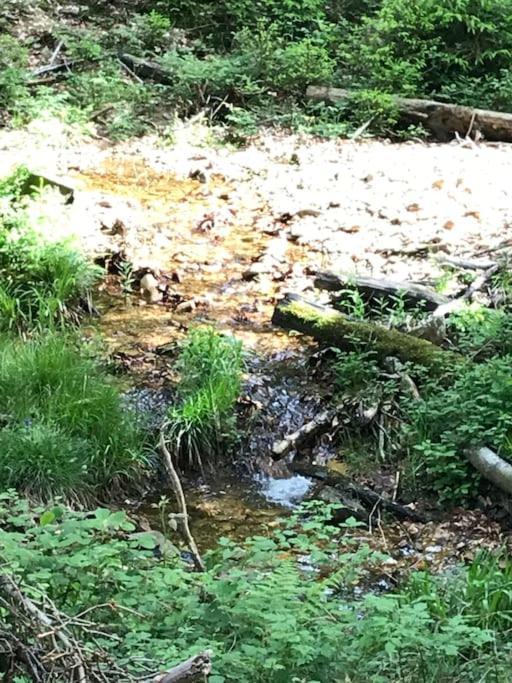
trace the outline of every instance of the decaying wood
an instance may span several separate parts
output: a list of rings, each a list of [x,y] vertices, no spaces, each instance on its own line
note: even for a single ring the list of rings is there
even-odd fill
[[[319,341],[344,350],[359,350],[363,344],[375,352],[377,358],[382,359],[392,356],[403,362],[413,362],[435,371],[442,371],[448,363],[459,363],[462,357],[455,353],[441,349],[430,342],[393,330],[389,330],[372,323],[351,321],[338,311],[306,300],[297,295],[289,294],[275,306],[272,320],[273,324],[287,330],[299,331]]]
[[[408,121],[421,124],[426,128],[439,140],[445,141],[459,135],[463,137],[479,135],[490,141],[512,142],[512,114],[508,113],[478,109],[470,107],[445,103],[432,100],[403,98],[395,96],[393,100],[401,116]],[[355,93],[348,90],[318,86],[311,86],[307,88],[306,96],[311,99],[333,102],[348,102]]]
[[[174,81],[171,74],[155,62],[146,60],[126,53],[118,54],[118,58],[133,74],[142,79],[149,79],[165,85],[172,85]]]
[[[461,298],[465,300],[471,300],[474,295],[484,287],[495,274],[499,271],[501,267],[499,264],[495,263],[478,276],[468,287],[463,293]]]
[[[435,259],[439,264],[452,266],[463,269],[472,270],[486,270],[496,265],[496,261],[481,259],[465,259],[456,257],[440,256]]]
[[[204,651],[190,658],[184,662],[163,673],[158,675],[153,679],[153,683],[204,683],[211,672],[212,665],[211,660],[211,651]]]
[[[163,456],[165,465],[178,506],[180,511],[178,515],[174,515],[175,519],[180,526],[183,537],[191,553],[195,566],[198,571],[205,571],[205,566],[189,527],[187,506],[181,482],[174,466],[171,455],[166,444],[164,429],[165,431],[165,424],[160,433],[159,445]]]
[[[423,304],[426,310],[430,311],[449,301],[447,297],[442,296],[430,288],[410,282],[400,282],[350,274],[336,273],[321,271],[315,274],[314,285],[319,289],[330,291],[339,291],[351,286],[356,288],[362,296],[368,299],[385,299],[401,297],[405,305],[412,307]]]
[[[311,441],[317,437],[323,432],[329,430],[337,411],[331,410],[329,411],[324,411],[298,429],[281,440],[274,443],[272,449],[273,458],[278,459],[282,458],[289,453],[292,449],[297,450],[304,446],[307,442]]]
[[[31,599],[22,592],[11,576],[4,574],[0,576],[0,595],[5,596],[6,604],[12,604],[14,610],[18,609],[27,614],[28,618],[35,622],[35,630],[39,631],[38,638],[44,637],[40,634],[41,629],[48,635],[52,635],[55,643],[55,650],[59,658],[67,659],[70,673],[70,680],[76,680],[80,683],[87,683],[86,665],[82,648],[65,627],[40,609]],[[33,670],[34,680],[45,680],[45,669],[41,662],[37,661],[27,653],[24,653],[30,658]]]
[[[509,495],[512,495],[512,465],[504,460],[489,448],[483,447],[479,448],[466,449],[465,454],[469,461],[482,476]]]
[[[357,484],[350,478],[321,466],[308,464],[304,463],[294,462],[291,466],[294,472],[321,481],[327,485],[340,491],[340,495],[342,499],[347,495],[354,498],[362,504],[366,510],[374,512],[379,508],[392,514],[399,519],[406,519],[418,522],[425,522],[425,518],[420,514],[414,510],[406,506],[401,505],[384,497],[371,489]]]

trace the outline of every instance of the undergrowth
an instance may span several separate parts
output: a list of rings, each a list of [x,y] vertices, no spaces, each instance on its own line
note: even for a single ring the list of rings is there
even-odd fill
[[[50,327],[57,323],[62,323],[72,318],[88,299],[91,288],[101,272],[92,264],[70,242],[49,240],[45,234],[31,224],[26,208],[25,200],[38,191],[28,185],[31,175],[27,168],[21,167],[10,176],[0,181],[0,329],[5,331],[13,329],[22,330],[38,327]]]
[[[336,681],[384,683],[508,681],[510,663],[511,563],[503,556],[480,555],[467,568],[460,566],[439,577],[417,572],[398,592],[383,594],[371,593],[358,597],[352,588],[371,571],[378,577],[383,557],[355,539],[347,546],[346,530],[325,525],[333,510],[318,506],[296,515],[267,535],[250,538],[243,547],[223,538],[206,556],[207,571],[193,574],[177,555],[157,552],[154,534],[139,531],[123,513],[99,509],[91,513],[70,512],[61,506],[33,507],[9,492],[0,494],[0,547],[4,574],[12,575],[25,593],[43,608],[51,601],[65,616],[96,667],[111,667],[109,659],[137,681],[149,671],[163,670],[208,647],[214,656],[211,683],[306,683]],[[37,653],[53,647],[49,637],[19,622],[15,611],[7,611],[2,603],[0,610],[3,636],[14,634],[31,648],[37,640]],[[0,666],[5,671],[12,661],[6,636],[0,639]],[[13,660],[17,675],[28,675],[24,659]],[[74,626],[73,617],[87,612],[86,627]],[[313,570],[302,568],[299,558],[305,556]],[[340,553],[339,536],[344,536],[344,551]]]
[[[70,500],[92,500],[121,492],[143,475],[145,460],[145,436],[138,429],[134,417],[123,403],[119,390],[98,362],[89,355],[86,347],[81,349],[79,340],[59,334],[47,333],[24,342],[5,335],[0,337],[0,488],[13,487],[36,499],[48,500],[59,494]]]
[[[449,316],[446,330],[448,347],[458,352],[465,361],[446,369],[442,378],[430,376],[421,366],[410,364],[403,365],[391,359],[379,365],[372,353],[365,350],[348,352],[334,351],[334,359],[331,364],[336,393],[354,413],[350,429],[342,431],[339,438],[342,456],[354,471],[368,472],[374,467],[399,468],[402,473],[402,488],[406,495],[429,494],[442,503],[459,503],[476,495],[480,485],[480,477],[468,462],[465,452],[468,448],[489,447],[506,460],[512,460],[512,415],[510,409],[512,398],[511,316],[507,309],[496,310],[473,304]],[[379,324],[409,329],[422,320],[425,313],[405,310],[401,299],[384,309],[379,305],[369,306],[355,290],[349,289],[343,294],[342,304],[346,313],[359,320],[365,320],[369,315]],[[366,423],[364,415],[370,415],[371,419]]]
[[[171,406],[168,412],[166,429],[171,448],[180,464],[195,469],[203,470],[205,464],[211,466],[219,458],[226,459],[236,436],[236,423],[235,406],[240,391],[243,362],[241,344],[233,338],[220,335],[210,327],[192,329],[183,345],[177,366],[181,378],[178,387],[178,404]]]
[[[63,41],[59,57],[69,59],[70,69],[46,77],[39,87],[28,67],[35,41],[17,39],[13,17],[24,18],[22,3],[0,9],[0,24],[6,29],[0,44],[0,106],[6,119],[22,124],[38,114],[34,102],[45,102],[45,108],[71,121],[92,119],[114,137],[126,137],[171,124],[173,116],[187,117],[204,110],[210,120],[227,126],[241,136],[250,135],[261,125],[284,126],[328,136],[352,133],[363,123],[369,124],[365,134],[384,134],[399,137],[426,135],[420,126],[411,127],[401,121],[391,95],[436,98],[484,108],[510,109],[512,105],[512,82],[509,66],[512,50],[512,25],[508,0],[457,0],[420,0],[407,9],[401,0],[350,0],[342,3],[311,0],[249,2],[229,0],[212,4],[208,0],[136,3],[129,14],[115,3],[109,12],[101,2],[82,4],[72,22],[58,8],[41,4],[54,21],[48,37],[50,45],[39,57],[43,63],[51,58],[52,47]],[[307,103],[304,90],[310,84],[335,85],[355,92],[340,107]],[[118,55],[123,52],[153,61],[168,71],[163,83],[146,75],[133,74],[119,66]]]

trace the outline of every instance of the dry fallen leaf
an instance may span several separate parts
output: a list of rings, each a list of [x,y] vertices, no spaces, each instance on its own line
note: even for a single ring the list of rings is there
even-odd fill
[[[451,220],[449,220],[444,223],[443,228],[447,230],[451,230],[455,227],[455,223]]]

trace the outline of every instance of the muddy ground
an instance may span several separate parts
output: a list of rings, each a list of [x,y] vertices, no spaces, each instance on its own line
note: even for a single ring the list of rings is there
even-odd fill
[[[260,483],[269,497],[286,504],[303,490],[281,469],[271,464],[270,444],[314,416],[323,400],[322,389],[311,385],[307,370],[310,343],[274,330],[269,322],[274,304],[283,293],[293,290],[315,298],[311,274],[322,268],[434,284],[444,275],[439,256],[488,257],[502,252],[512,243],[509,226],[512,222],[512,151],[505,145],[457,141],[446,145],[418,143],[391,144],[383,141],[323,141],[264,133],[242,150],[222,145],[199,123],[181,126],[170,145],[152,137],[120,144],[71,131],[53,120],[22,131],[0,132],[0,176],[22,162],[32,170],[74,187],[76,200],[67,206],[58,191],[48,194],[43,212],[51,216],[54,236],[75,234],[82,247],[112,271],[97,296],[100,317],[91,323],[90,330],[100,329],[112,354],[124,364],[138,388],[161,390],[172,384],[173,375],[164,353],[173,356],[175,344],[193,323],[211,323],[240,337],[251,354],[243,399],[254,429],[245,447],[246,470],[259,471]],[[473,555],[481,547],[498,547],[508,535],[479,511],[452,510],[436,523],[383,525],[377,519],[372,531],[359,534],[393,556],[385,573],[391,578],[405,564],[410,568],[447,564]],[[239,538],[272,522],[281,509],[268,506],[233,475],[219,482],[195,483],[189,495],[196,513],[195,527],[205,542],[222,532]],[[144,272],[152,276],[147,287],[139,285]]]

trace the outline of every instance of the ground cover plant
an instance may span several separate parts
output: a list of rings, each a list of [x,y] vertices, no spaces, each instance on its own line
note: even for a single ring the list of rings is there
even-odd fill
[[[75,122],[91,119],[107,128],[112,136],[122,137],[139,134],[155,125],[170,126],[173,117],[205,111],[211,119],[250,135],[259,124],[289,126],[327,135],[346,134],[368,120],[370,132],[398,135],[422,135],[421,128],[404,129],[389,96],[393,94],[441,99],[481,107],[508,109],[512,108],[512,83],[508,67],[512,52],[512,29],[509,1],[463,0],[420,0],[405,10],[401,0],[350,1],[330,3],[319,0],[298,0],[284,4],[275,0],[255,4],[225,0],[218,2],[135,2],[128,13],[121,3],[89,3],[78,9],[79,23],[42,3],[41,7],[54,21],[51,31],[55,45],[62,41],[61,55],[72,63],[70,69],[43,74],[40,85],[27,68],[32,45],[9,35],[26,17],[20,4],[0,10],[0,21],[5,25],[0,66],[0,104],[4,111],[3,119],[22,123],[37,114],[38,102],[48,111]],[[305,86],[318,83],[350,88],[355,94],[344,107],[313,105],[304,100]],[[168,78],[153,78],[124,69],[117,60],[120,51],[153,61],[168,74]],[[50,48],[41,60],[52,57]]]
[[[20,167],[9,176],[0,181],[0,330],[23,330],[39,327],[50,327],[70,319],[88,299],[92,287],[101,272],[92,264],[69,242],[51,240],[31,224],[24,202],[28,195],[38,192],[37,188],[30,188],[31,173],[24,167]]]
[[[236,436],[236,422],[235,405],[240,392],[243,364],[241,344],[233,338],[221,335],[211,328],[199,327],[190,331],[183,344],[177,365],[181,378],[177,388],[179,403],[170,407],[167,418],[166,433],[170,443],[170,447],[180,464],[201,470],[221,457],[226,457]]]
[[[47,500],[59,495],[71,500],[85,501],[119,493],[144,474],[146,436],[139,430],[135,417],[122,401],[119,389],[101,366],[80,343],[78,339],[61,334],[47,333],[24,341],[6,335],[0,336],[0,488],[13,487],[37,499]]]
[[[369,567],[377,568],[384,558],[361,544],[341,553],[336,540],[341,531],[327,524],[333,510],[318,505],[291,518],[283,527],[265,536],[254,537],[241,547],[225,539],[206,556],[207,568],[204,573],[193,573],[179,556],[154,553],[155,539],[151,532],[140,532],[123,513],[100,509],[87,513],[71,512],[60,506],[34,507],[10,492],[0,494],[0,536],[3,570],[39,606],[54,605],[65,617],[73,636],[83,643],[86,665],[92,670],[125,671],[120,680],[135,680],[149,671],[162,669],[207,647],[213,651],[212,683],[271,683],[345,681],[505,681],[510,660],[510,561],[483,554],[473,563],[437,578],[420,572],[395,593],[357,598],[351,588]],[[2,667],[8,666],[11,656],[7,647],[14,634],[37,659],[53,645],[48,635],[37,638],[28,621],[22,625],[16,610],[8,612],[1,603]],[[298,559],[305,553],[316,570],[303,569]],[[15,661],[16,674],[27,675],[23,660]],[[88,627],[80,627],[80,616],[86,610]]]

